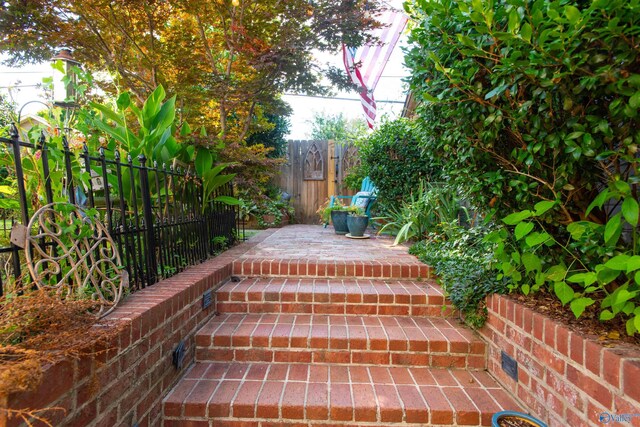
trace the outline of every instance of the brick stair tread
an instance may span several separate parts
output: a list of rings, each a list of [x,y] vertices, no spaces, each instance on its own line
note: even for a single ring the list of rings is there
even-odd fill
[[[453,310],[449,302],[445,299],[442,289],[433,281],[346,279],[265,278],[244,278],[238,282],[228,282],[217,290],[216,295],[219,312],[288,312],[330,314],[413,315],[429,315],[436,316],[451,315]]]
[[[407,425],[489,425],[492,414],[501,410],[519,410],[520,408],[501,386],[484,371],[447,370],[418,367],[395,367],[319,364],[290,364],[198,362],[189,370],[163,401],[164,427],[183,425],[207,425],[212,419],[215,426],[233,425],[254,426],[281,425],[297,422],[307,425],[392,425],[397,422]]]
[[[274,259],[272,255],[265,257],[258,256],[239,258],[232,263],[233,274],[244,276],[263,276],[284,277],[288,276],[299,277],[334,277],[379,278],[392,278],[427,279],[431,277],[431,268],[414,257],[410,256],[377,260],[352,259],[348,254],[340,259],[316,257],[310,258],[291,257]]]
[[[349,363],[435,366],[464,368],[485,369],[485,343],[471,331],[460,325],[454,320],[439,318],[382,316],[306,315],[272,314],[223,314],[213,318],[196,334],[197,360],[221,360],[286,362],[290,361],[309,362],[322,362],[327,361]]]

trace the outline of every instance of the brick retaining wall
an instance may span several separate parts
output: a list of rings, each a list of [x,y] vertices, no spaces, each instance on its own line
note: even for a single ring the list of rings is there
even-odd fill
[[[552,426],[572,427],[613,425],[620,426],[640,426],[640,350],[631,346],[623,345],[607,348],[597,341],[597,337],[587,337],[572,331],[564,325],[532,310],[505,296],[493,295],[487,299],[488,322],[479,333],[488,341],[488,370],[530,409],[531,413]],[[518,378],[517,382],[506,374],[501,367],[501,350],[518,361]],[[599,421],[602,413],[613,415],[639,414],[628,421],[604,423]]]
[[[185,367],[193,363],[195,351],[194,335],[214,314],[215,301],[206,311],[202,307],[203,293],[225,282],[232,274],[231,261],[274,232],[269,229],[253,239],[226,252],[221,255],[129,296],[109,317],[120,322],[122,329],[110,350],[97,356],[64,361],[46,368],[41,386],[35,392],[14,394],[8,397],[9,408],[61,408],[65,411],[49,411],[43,414],[54,426],[105,427],[157,426],[161,424],[161,400],[182,376]],[[172,365],[172,353],[181,339],[185,341],[187,350],[183,369],[179,371]],[[0,410],[0,426],[20,424],[14,419],[5,421]]]

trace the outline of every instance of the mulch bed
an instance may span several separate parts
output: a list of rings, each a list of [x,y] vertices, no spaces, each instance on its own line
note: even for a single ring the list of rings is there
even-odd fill
[[[505,417],[498,420],[499,427],[537,427],[537,425],[523,419],[514,417]]]
[[[567,325],[570,330],[579,332],[584,335],[589,335],[596,336],[598,341],[605,347],[612,347],[623,342],[636,346],[640,348],[640,333],[632,337],[627,335],[625,326],[626,320],[619,317],[606,322],[600,322],[598,310],[599,304],[598,302],[587,308],[580,318],[576,319],[568,305],[563,307],[561,303],[554,294],[552,295],[546,291],[542,290],[535,294],[527,296],[521,295],[513,295],[509,296],[523,305],[537,312]]]

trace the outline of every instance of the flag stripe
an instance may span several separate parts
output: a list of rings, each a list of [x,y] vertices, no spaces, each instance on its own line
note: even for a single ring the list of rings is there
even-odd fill
[[[382,28],[378,29],[377,34],[373,34],[379,41],[373,44],[366,45],[359,50],[343,45],[343,61],[347,72],[352,82],[360,88],[361,103],[364,111],[368,126],[373,129],[376,115],[376,105],[373,94],[381,75],[393,49],[394,48],[408,19],[404,14],[386,10],[381,17]]]
[[[406,15],[391,11],[386,11],[382,16],[380,20],[386,26],[377,30],[373,35],[379,39],[380,44],[367,45],[358,51],[354,57],[354,63],[360,63],[360,68],[364,71],[363,76],[363,80],[368,89],[371,91],[375,90],[380,77],[394,47],[402,32],[407,21]]]
[[[376,107],[373,95],[369,93],[366,86],[363,81],[359,68],[355,67],[353,55],[355,50],[344,45],[343,46],[343,57],[345,68],[353,83],[357,85],[361,88],[360,92],[361,102],[364,111],[368,126],[373,129],[374,122],[376,115]]]

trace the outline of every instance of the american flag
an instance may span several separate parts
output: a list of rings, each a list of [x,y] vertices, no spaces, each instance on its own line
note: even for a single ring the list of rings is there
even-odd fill
[[[373,34],[380,42],[365,45],[361,48],[357,49],[343,45],[343,59],[347,73],[350,77],[353,83],[359,86],[361,100],[368,126],[373,129],[376,115],[376,105],[373,94],[385,66],[407,22],[407,16],[403,13],[387,9],[381,16],[380,21],[384,26],[376,30]]]

